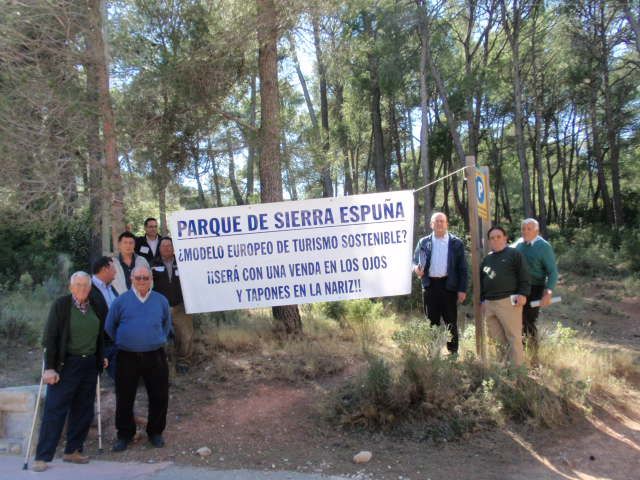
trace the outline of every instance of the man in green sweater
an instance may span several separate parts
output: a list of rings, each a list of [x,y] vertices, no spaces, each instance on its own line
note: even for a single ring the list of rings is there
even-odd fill
[[[539,307],[531,307],[530,302],[540,300],[540,306],[544,307],[551,303],[552,294],[558,279],[558,273],[554,251],[550,244],[539,235],[539,222],[532,218],[527,218],[521,222],[522,237],[512,246],[523,255],[527,263],[531,279],[531,291],[527,299],[527,303],[523,309],[523,334],[529,348],[536,354],[538,345],[538,339],[536,323],[539,312]]]
[[[509,345],[509,357],[514,366],[520,366],[524,360],[524,356],[522,340],[522,309],[530,292],[530,277],[524,257],[515,249],[507,246],[507,236],[503,227],[495,226],[489,230],[488,235],[491,251],[483,260],[481,266],[481,293],[482,309],[489,334],[497,343]]]

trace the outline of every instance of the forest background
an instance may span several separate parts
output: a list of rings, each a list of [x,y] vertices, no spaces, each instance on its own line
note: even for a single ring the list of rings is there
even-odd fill
[[[212,207],[417,188],[462,167],[467,154],[489,167],[494,219],[516,236],[520,218],[538,217],[543,235],[550,237],[560,256],[569,251],[575,259],[601,258],[632,274],[640,265],[638,142],[639,99],[640,8],[637,1],[368,1],[232,0],[28,1],[10,0],[0,6],[0,154],[4,171],[0,179],[0,281],[3,291],[41,285],[59,291],[69,269],[89,269],[90,259],[112,250],[113,240],[129,223],[140,234],[144,217],[155,216],[165,232],[167,213],[176,209]],[[434,208],[448,214],[453,230],[463,236],[469,231],[464,176],[455,175],[417,194],[416,235],[429,230],[428,219]],[[300,327],[298,307],[275,307],[274,317],[295,329]]]

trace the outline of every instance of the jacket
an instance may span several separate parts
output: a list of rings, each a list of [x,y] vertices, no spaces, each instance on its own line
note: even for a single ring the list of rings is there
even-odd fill
[[[468,280],[467,277],[467,264],[465,256],[464,245],[461,239],[449,233],[448,251],[447,260],[447,278],[445,288],[450,291],[459,292],[466,292]],[[416,247],[414,254],[414,263],[423,265],[425,273],[421,280],[423,289],[429,288],[430,283],[430,279],[428,275],[431,259],[433,233],[420,239]]]
[[[115,255],[113,258],[113,263],[116,269],[116,275],[111,285],[116,291],[120,296],[128,290],[126,283],[125,274],[121,264],[120,263],[119,255]],[[135,267],[144,266],[149,267],[149,265],[145,258],[138,255],[134,254],[134,261]]]
[[[153,278],[153,290],[158,292],[165,296],[172,307],[183,303],[183,299],[179,274],[177,265],[174,258],[172,266],[172,275],[170,279],[165,265],[161,259],[154,261],[152,268]]]
[[[71,310],[73,303],[71,293],[57,299],[51,307],[45,328],[42,343],[45,350],[45,369],[53,369],[60,373],[62,369],[66,358],[67,345],[70,337],[70,326]],[[89,296],[89,302],[100,322],[98,335],[96,343],[96,364],[98,372],[102,372],[104,353],[104,328],[105,318],[100,316],[98,312],[100,308],[93,299]]]

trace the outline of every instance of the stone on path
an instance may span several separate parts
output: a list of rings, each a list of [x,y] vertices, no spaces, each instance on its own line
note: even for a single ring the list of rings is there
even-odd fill
[[[372,453],[369,451],[360,451],[360,452],[355,455],[354,454],[353,461],[354,463],[359,464],[366,463],[370,461],[372,457]]]

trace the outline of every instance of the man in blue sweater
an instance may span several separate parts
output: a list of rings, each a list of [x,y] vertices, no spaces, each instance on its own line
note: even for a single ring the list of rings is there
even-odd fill
[[[117,440],[112,448],[114,452],[124,451],[135,435],[136,427],[134,420],[133,409],[139,378],[143,379],[146,387],[149,401],[147,431],[150,443],[155,447],[159,448],[164,446],[163,432],[165,428],[168,405],[168,366],[164,346],[171,328],[171,316],[168,301],[164,296],[151,290],[152,276],[150,269],[146,266],[134,267],[131,276],[132,288],[112,302],[106,321],[105,330],[115,342],[117,350],[117,362],[115,383],[116,389],[116,418]]]

